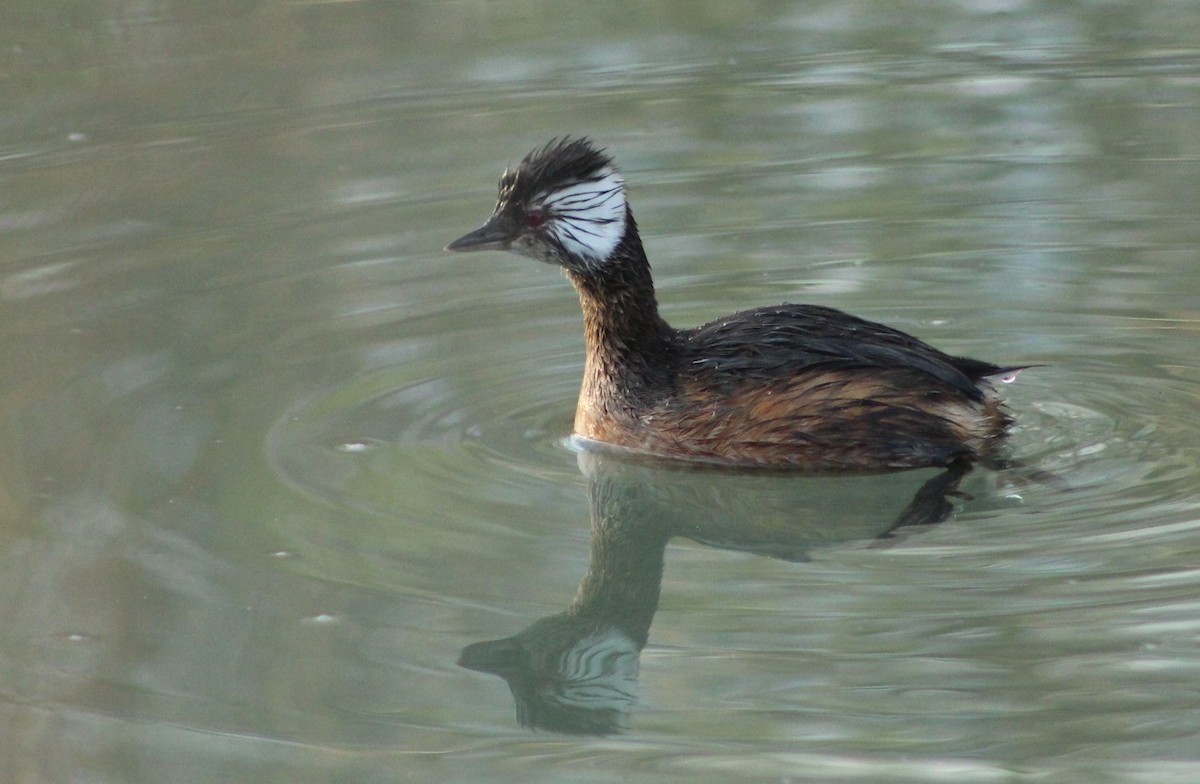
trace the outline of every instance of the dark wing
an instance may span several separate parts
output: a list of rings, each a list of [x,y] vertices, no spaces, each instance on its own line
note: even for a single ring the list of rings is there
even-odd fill
[[[809,305],[786,304],[742,312],[685,332],[690,362],[695,371],[711,371],[718,379],[727,375],[732,381],[749,377],[778,378],[816,368],[906,369],[923,372],[961,392],[973,400],[982,400],[983,396],[976,382],[982,378],[1004,372],[1006,368],[971,359],[950,356],[909,335],[881,324],[862,319],[832,308]]]

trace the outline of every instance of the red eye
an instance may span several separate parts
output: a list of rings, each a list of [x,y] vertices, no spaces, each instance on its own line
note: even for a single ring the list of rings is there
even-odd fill
[[[540,228],[546,222],[546,217],[544,213],[540,211],[532,211],[525,214],[524,220],[525,225],[530,228]]]

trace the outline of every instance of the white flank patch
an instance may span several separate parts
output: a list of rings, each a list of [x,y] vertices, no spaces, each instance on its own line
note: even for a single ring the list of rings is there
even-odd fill
[[[549,218],[547,226],[568,252],[574,255],[601,261],[607,259],[618,245],[625,233],[626,200],[624,190],[624,180],[616,170],[606,167],[590,179],[547,194],[540,201]]]

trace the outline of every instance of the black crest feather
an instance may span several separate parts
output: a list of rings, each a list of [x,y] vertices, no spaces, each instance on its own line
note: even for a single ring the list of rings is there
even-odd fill
[[[587,137],[573,138],[566,136],[550,140],[547,144],[528,153],[516,168],[507,170],[500,179],[500,196],[502,200],[525,203],[541,193],[594,178],[603,169],[614,166],[611,158],[603,149],[597,148]]]

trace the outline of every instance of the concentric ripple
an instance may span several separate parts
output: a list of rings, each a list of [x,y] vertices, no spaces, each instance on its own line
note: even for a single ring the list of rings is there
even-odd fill
[[[1144,528],[1153,521],[1195,520],[1200,507],[1193,479],[1200,468],[1200,425],[1193,419],[1169,413],[1194,410],[1198,394],[1195,367],[1181,374],[1166,371],[1153,357],[1170,357],[1172,345],[1185,356],[1184,343],[1195,338],[1176,331],[1165,330],[1155,335],[1135,333],[1116,338],[1109,349],[1131,353],[1143,352],[1142,373],[1116,372],[1108,359],[1082,356],[1024,373],[1010,395],[1018,423],[1013,439],[1015,453],[1021,463],[1060,478],[1059,492],[1039,493],[1038,512],[1056,525],[1088,523],[1093,527]]]
[[[523,504],[576,480],[575,459],[561,444],[570,429],[581,363],[578,350],[569,344],[578,327],[567,317],[528,317],[544,308],[520,308],[519,318],[508,305],[481,310],[476,302],[469,308],[446,308],[444,331],[422,327],[426,337],[411,337],[399,363],[361,373],[297,401],[272,427],[268,440],[269,458],[276,472],[299,490],[364,512],[392,516],[413,512],[440,514],[448,503],[460,509],[506,502]],[[560,285],[545,287],[545,298],[557,300],[570,296]]]

